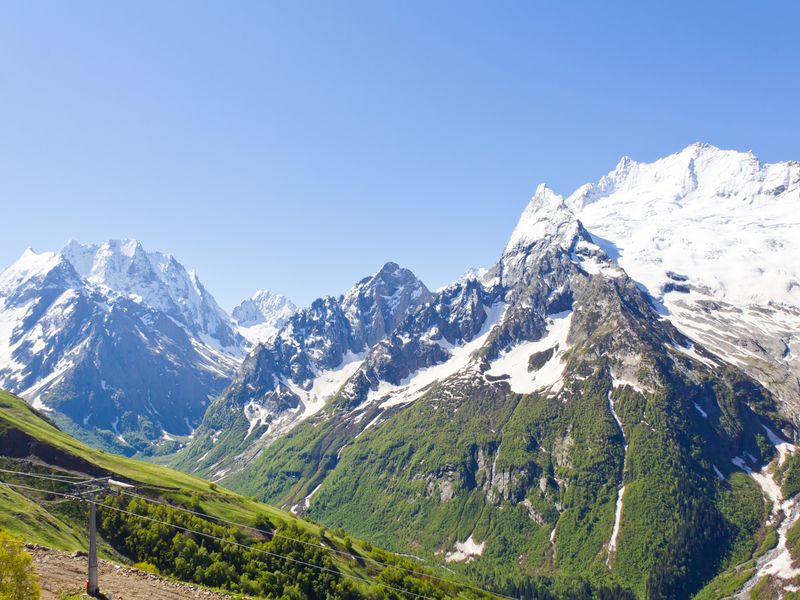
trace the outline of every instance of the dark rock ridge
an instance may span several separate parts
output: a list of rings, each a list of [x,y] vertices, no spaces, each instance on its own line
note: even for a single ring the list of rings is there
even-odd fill
[[[262,444],[308,415],[312,403],[309,395],[319,374],[337,370],[344,364],[359,363],[374,345],[392,333],[410,313],[431,302],[433,295],[411,271],[389,261],[375,274],[360,281],[344,295],[338,297],[328,296],[315,300],[310,307],[296,311],[274,337],[258,345],[247,357],[232,383],[210,407],[189,449],[180,453],[183,468],[207,467],[219,472],[221,462],[226,464],[242,453],[250,455],[258,452]],[[196,459],[202,454],[206,455],[199,464]],[[223,448],[229,455],[222,458]]]

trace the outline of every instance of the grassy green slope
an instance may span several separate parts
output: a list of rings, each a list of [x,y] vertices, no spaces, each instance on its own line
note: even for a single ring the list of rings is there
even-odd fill
[[[356,561],[341,554],[315,551],[328,567],[366,581],[350,583],[367,595],[383,597],[386,590],[382,583],[406,589],[424,589],[435,597],[465,596],[482,598],[481,592],[469,591],[436,579],[411,581],[395,568],[419,571],[423,568],[412,561],[375,549],[368,543],[346,537],[343,531],[330,532],[316,524],[235,493],[204,480],[160,466],[115,455],[88,447],[62,432],[16,396],[0,391],[0,468],[44,474],[109,476],[135,484],[146,494],[179,506],[189,507],[207,515],[252,526],[275,528],[295,538],[364,557]],[[67,551],[85,549],[85,506],[46,492],[33,492],[0,485],[0,527],[32,542]],[[137,550],[125,547],[126,539],[120,539],[117,545],[105,541],[101,546],[101,553],[112,559],[123,560]],[[61,484],[2,473],[1,480],[18,485],[26,485],[52,491]],[[226,538],[236,532],[217,528]],[[129,519],[125,527],[137,527],[138,521]],[[166,540],[175,537],[175,532],[165,529]],[[379,566],[369,557],[392,566]],[[196,526],[206,527],[195,519]]]
[[[0,530],[5,530],[25,539],[30,542],[55,548],[69,550],[82,549],[85,545],[85,534],[76,527],[66,522],[58,516],[52,514],[22,494],[0,485]]]
[[[193,493],[203,495],[203,507],[213,516],[250,523],[260,514],[266,514],[270,519],[295,523],[314,534],[318,532],[319,526],[298,519],[289,513],[278,510],[249,498],[236,494],[202,479],[158,465],[131,459],[89,447],[61,431],[28,406],[24,401],[8,393],[0,391],[0,437],[13,444],[20,440],[18,450],[6,448],[3,454],[8,455],[26,448],[45,462],[51,457],[80,472],[115,475],[123,479],[142,484],[166,488],[167,498],[177,501],[188,501]]]
[[[255,524],[257,519],[265,517],[275,524],[291,524],[314,536],[319,536],[320,526],[288,513],[184,473],[149,463],[123,457],[87,446],[61,431],[32,409],[23,400],[0,390],[0,467],[14,470],[17,463],[8,457],[26,458],[34,457],[33,464],[49,465],[62,470],[95,476],[108,475],[140,485],[158,487],[158,497],[179,505],[190,506],[200,500],[204,512],[211,516],[249,525]],[[38,495],[21,493],[19,489],[0,487],[0,527],[33,542],[64,550],[85,549],[86,543],[83,522],[65,513],[63,504],[57,503],[49,510],[42,507]],[[23,485],[49,488],[49,484],[28,478],[3,475],[2,479]]]

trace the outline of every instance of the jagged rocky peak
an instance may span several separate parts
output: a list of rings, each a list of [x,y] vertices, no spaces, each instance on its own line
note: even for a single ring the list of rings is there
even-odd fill
[[[232,312],[232,316],[239,325],[247,327],[258,325],[268,325],[279,329],[297,309],[295,304],[285,296],[263,289],[257,291],[248,299],[236,306]]]
[[[274,337],[256,348],[253,353],[259,359],[253,362],[253,371],[271,370],[279,377],[305,387],[311,386],[317,372],[338,368],[348,357],[363,353],[396,329],[406,316],[422,304],[432,300],[432,295],[410,270],[402,268],[395,263],[387,263],[374,275],[361,280],[345,294],[339,297],[325,296],[317,299],[308,307],[294,312]],[[268,377],[267,387],[275,386],[273,380]]]
[[[386,262],[374,275],[363,278],[344,295],[343,305],[352,305],[357,298],[361,298],[381,296],[393,296],[399,292],[403,294],[407,293],[416,297],[426,295],[430,298],[430,293],[424,285],[411,270],[404,268],[393,262]]]
[[[509,300],[523,288],[548,275],[554,286],[558,286],[574,265],[593,274],[615,268],[604,251],[596,243],[561,196],[552,191],[548,186],[541,184],[524,210],[507,244],[499,263],[483,279],[488,282],[497,280],[510,296],[505,299]]]
[[[433,295],[421,281],[409,269],[403,268],[393,262],[387,262],[377,273],[360,281],[343,296],[341,304],[352,329],[357,346],[371,347],[394,330],[403,318],[418,306],[432,301]]]
[[[245,342],[232,328],[228,317],[205,288],[194,271],[188,270],[170,254],[146,251],[138,240],[124,240],[112,240],[99,244],[82,244],[73,240],[66,245],[61,253],[73,266],[80,276],[90,284],[115,291],[147,306],[163,312],[186,326],[193,334],[207,336],[207,341],[237,353]]]
[[[545,244],[549,245],[558,244],[565,248],[571,247],[574,239],[579,232],[579,224],[573,213],[566,205],[563,198],[545,184],[539,184],[533,197],[524,210],[506,246],[504,254],[510,254],[526,250],[532,246]]]
[[[361,280],[345,294],[339,297],[327,296],[317,299],[308,308],[295,312],[278,334],[275,341],[275,350],[285,357],[290,351],[294,361],[294,349],[299,348],[313,363],[322,368],[334,368],[340,363],[348,352],[356,354],[363,352],[394,331],[404,318],[419,306],[432,300],[433,296],[411,271],[391,262],[385,264],[376,274]]]

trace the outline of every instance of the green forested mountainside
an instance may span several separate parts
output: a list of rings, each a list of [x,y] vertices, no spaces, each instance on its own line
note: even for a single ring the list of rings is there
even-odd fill
[[[365,428],[369,416],[358,424],[333,398],[329,417],[303,423],[265,449],[242,470],[225,477],[226,485],[283,507],[308,506],[306,514],[331,526],[340,526],[396,551],[413,553],[428,560],[442,561],[467,539],[484,545],[468,562],[448,562],[448,567],[482,582],[511,582],[503,589],[512,590],[528,577],[547,576],[557,579],[579,576],[596,583],[622,586],[641,598],[688,598],[721,574],[751,559],[771,534],[764,524],[770,508],[757,485],[731,462],[746,457],[754,470],[770,462],[776,453],[764,427],[783,428],[773,396],[738,370],[701,354],[687,355],[677,333],[658,334],[654,316],[642,310],[638,319],[628,316],[636,298],[629,289],[594,294],[600,300],[573,317],[580,329],[566,359],[564,388],[558,393],[514,394],[506,382],[482,377],[454,377],[435,383],[416,402],[385,412],[378,424]],[[636,384],[618,381],[612,373],[620,347],[637,354]],[[794,458],[777,473],[787,490],[794,485]]]
[[[64,550],[85,549],[87,506],[64,495],[70,493],[71,485],[64,480],[81,474],[88,477],[111,476],[135,486],[140,498],[131,497],[124,487],[118,496],[102,496],[98,510],[102,538],[101,553],[113,560],[148,564],[168,576],[260,597],[307,598],[327,596],[331,598],[490,597],[475,587],[449,581],[413,560],[379,550],[366,542],[349,538],[342,529],[333,531],[189,475],[89,448],[63,433],[17,397],[0,390],[0,478],[6,485],[0,485],[0,528],[33,542]]]
[[[766,533],[762,526],[767,508],[760,491],[750,478],[729,468],[730,454],[745,449],[757,456],[770,452],[755,422],[741,432],[740,448],[732,449],[714,425],[686,418],[696,409],[655,394],[643,395],[628,387],[613,390],[628,439],[621,531],[614,556],[607,555],[625,454],[620,434],[608,407],[609,382],[589,378],[580,383],[579,403],[501,393],[480,395],[473,390],[451,403],[451,412],[421,400],[358,437],[325,445],[338,437],[335,421],[300,426],[276,443],[251,468],[226,480],[234,488],[289,506],[308,495],[335,464],[305,513],[332,526],[340,526],[397,551],[410,551],[435,560],[469,537],[487,542],[481,558],[466,565],[450,564],[469,576],[488,582],[545,574],[578,575],[631,588],[640,597],[687,597],[722,569],[749,558]],[[725,410],[742,411],[737,394],[756,393],[746,382],[731,381],[731,387],[716,397]],[[725,482],[714,475],[713,464],[730,472]],[[492,485],[491,473],[503,473],[501,488]],[[436,398],[435,387],[427,397]],[[675,397],[686,390],[674,389]]]

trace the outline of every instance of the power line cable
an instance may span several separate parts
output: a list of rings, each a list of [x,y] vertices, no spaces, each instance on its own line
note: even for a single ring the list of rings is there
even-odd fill
[[[346,577],[371,585],[377,585],[384,588],[425,600],[436,600],[431,597],[420,594],[378,582],[374,582],[356,575],[343,572],[309,562],[272,552],[249,545],[194,530],[175,524],[132,512],[86,498],[77,498],[71,495],[27,486],[0,481],[4,486],[23,489],[61,496],[89,503],[104,508],[177,529],[185,532],[191,533],[223,543],[245,548],[250,550],[329,573],[339,576]]]
[[[369,556],[358,555],[319,544],[298,539],[256,527],[236,522],[175,505],[123,490],[119,490],[120,494],[128,496],[164,506],[203,518],[212,519],[225,524],[257,532],[273,537],[281,538],[326,551],[331,552],[356,560],[366,559],[384,568],[389,567],[394,568],[415,576],[431,579],[463,588],[491,594],[511,600],[515,600],[513,597],[494,593],[477,586],[458,582],[433,574],[415,570],[384,562]]]
[[[43,474],[24,472],[16,471],[0,468],[0,472],[4,473],[41,479],[46,479],[71,484],[81,483],[83,481],[90,481],[87,479],[82,477],[79,481],[67,479],[63,476],[43,475]]]
[[[120,494],[190,514],[205,519],[257,532],[269,536],[279,538],[310,547],[337,554],[357,561],[362,559],[366,559],[379,566],[386,568],[390,567],[418,577],[425,578],[448,584],[465,589],[486,593],[510,600],[517,600],[513,597],[487,590],[481,587],[465,583],[458,582],[430,573],[423,572],[384,562],[369,556],[358,555],[319,544],[279,534],[279,533],[240,523],[175,505],[123,490],[116,490]],[[63,481],[58,478],[0,469],[0,472],[6,472],[21,475],[26,475],[43,479],[52,479],[56,481]],[[182,491],[178,488],[169,488],[175,491]],[[84,482],[63,482],[67,483],[82,483]],[[95,481],[90,479],[85,481]]]
[[[215,520],[220,523],[254,531],[268,536],[280,538],[311,547],[338,554],[357,561],[363,559],[368,560],[379,566],[386,568],[391,567],[412,575],[430,579],[467,589],[492,594],[511,600],[516,600],[512,597],[489,591],[483,588],[466,583],[461,583],[430,573],[415,570],[381,561],[370,556],[358,555],[319,544],[302,540],[252,526],[236,522],[161,501],[123,490],[116,490],[121,494],[190,514],[205,519]],[[14,474],[58,481],[63,481],[56,477],[0,469],[0,471]],[[169,488],[175,491],[188,492],[178,488]],[[81,483],[95,480],[88,479],[77,483]],[[154,486],[136,486],[140,487],[150,487],[158,489]]]
[[[66,479],[75,480],[86,480],[90,478],[86,475],[75,475],[59,472],[55,474],[52,473],[48,476],[55,476]],[[41,466],[34,462],[27,460],[26,462],[30,463],[31,467],[29,468],[34,468],[36,467],[53,470],[58,469],[49,465],[45,465]],[[12,473],[30,473],[27,471],[22,472],[20,471],[15,471],[7,469],[0,469],[0,471],[4,471]]]

